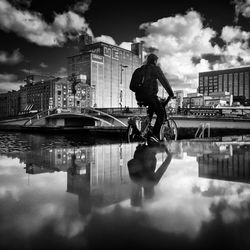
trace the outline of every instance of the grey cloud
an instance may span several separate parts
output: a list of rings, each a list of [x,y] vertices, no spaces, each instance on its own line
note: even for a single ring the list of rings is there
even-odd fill
[[[20,52],[19,49],[15,49],[17,50],[14,50],[12,54],[8,54],[8,53],[4,51],[0,51],[0,63],[3,64],[15,64],[19,63],[23,60],[23,56]]]

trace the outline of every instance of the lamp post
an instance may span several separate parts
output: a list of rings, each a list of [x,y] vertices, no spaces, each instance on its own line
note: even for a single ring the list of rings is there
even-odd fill
[[[121,64],[120,63],[121,71],[120,86],[120,105],[122,109],[122,98],[123,94],[122,83],[122,73],[124,70],[125,69],[129,66]]]

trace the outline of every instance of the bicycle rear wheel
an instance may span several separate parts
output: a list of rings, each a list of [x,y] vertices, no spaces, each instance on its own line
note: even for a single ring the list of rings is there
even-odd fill
[[[166,122],[161,126],[160,135],[160,140],[177,140],[178,134],[178,129],[176,123],[172,118],[168,118]]]

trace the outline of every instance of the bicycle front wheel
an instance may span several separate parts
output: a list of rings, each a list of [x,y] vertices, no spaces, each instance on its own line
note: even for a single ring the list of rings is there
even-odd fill
[[[172,118],[168,118],[168,120],[161,126],[160,135],[160,140],[177,140],[178,134],[178,129],[176,123]]]

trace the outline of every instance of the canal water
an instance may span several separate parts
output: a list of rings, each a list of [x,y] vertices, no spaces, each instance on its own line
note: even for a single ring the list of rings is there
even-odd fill
[[[13,133],[0,133],[0,249],[149,249],[170,248],[197,249],[226,247],[228,249],[250,249],[250,136],[217,139],[213,141],[196,141],[186,140],[165,143],[160,145],[128,144],[123,142],[100,139],[92,141],[80,135],[58,136],[47,136]]]

